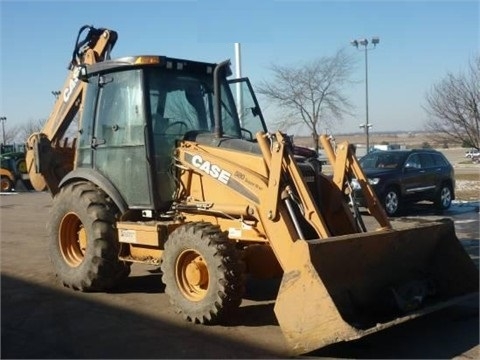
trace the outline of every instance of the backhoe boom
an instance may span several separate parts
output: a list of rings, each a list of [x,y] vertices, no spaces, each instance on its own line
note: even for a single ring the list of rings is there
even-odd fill
[[[27,152],[26,156],[27,166],[33,187],[39,191],[44,190],[47,186],[53,195],[58,192],[58,185],[65,174],[73,169],[73,164],[75,148],[75,140],[68,144],[68,140],[61,142],[67,130],[79,112],[83,102],[85,84],[78,79],[80,70],[83,65],[90,65],[107,59],[117,39],[117,32],[102,28],[98,29],[87,25],[80,29],[69,66],[69,71],[61,92],[57,99],[53,110],[40,132],[32,134],[27,141]],[[86,36],[82,41],[78,40],[85,30],[89,30]]]

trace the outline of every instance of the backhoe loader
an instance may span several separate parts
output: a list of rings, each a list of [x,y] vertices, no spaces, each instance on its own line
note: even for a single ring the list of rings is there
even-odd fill
[[[329,137],[321,135],[322,144],[333,168],[333,177],[322,174],[316,162],[297,155],[290,137],[280,131],[268,132],[253,91],[245,92],[242,103],[236,104],[230,86],[252,90],[248,81],[230,80],[229,60],[215,64],[161,56],[143,55],[111,59],[110,54],[118,35],[112,30],[85,26],[80,29],[64,87],[43,130],[30,136],[27,143],[27,164],[33,186],[38,190],[48,189],[54,198],[50,218],[47,224],[50,254],[57,277],[66,286],[78,291],[103,291],[116,286],[128,276],[133,262],[160,266],[167,296],[176,311],[188,321],[204,324],[224,321],[241,303],[247,275],[263,278],[282,278],[274,308],[279,325],[293,354],[305,353],[329,344],[358,338],[455,303],[478,293],[478,270],[457,239],[452,220],[403,222],[393,227],[368,183],[349,143],[334,145]],[[379,225],[373,230],[367,230],[358,211],[349,205],[349,182],[357,178],[367,199],[369,211]],[[65,138],[65,131],[78,113],[79,119],[78,135],[74,141]]]

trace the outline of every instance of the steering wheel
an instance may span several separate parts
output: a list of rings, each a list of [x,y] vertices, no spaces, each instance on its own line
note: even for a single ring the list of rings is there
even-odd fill
[[[185,133],[188,129],[188,125],[185,122],[181,121],[174,121],[166,126],[164,130],[163,130],[166,135],[174,135],[181,134]],[[178,126],[178,132],[174,132],[173,134],[169,134],[169,131],[167,131],[175,126]],[[184,128],[185,128],[184,131],[180,131]]]

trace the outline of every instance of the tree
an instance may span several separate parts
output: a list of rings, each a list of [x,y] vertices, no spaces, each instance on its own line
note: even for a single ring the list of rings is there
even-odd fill
[[[480,96],[480,56],[478,56],[470,61],[467,71],[456,74],[448,73],[445,78],[433,86],[430,91],[426,94],[426,104],[424,108],[427,112],[429,117],[426,123],[427,130],[436,134],[436,140],[444,141],[452,141],[462,143],[475,148],[480,149],[480,116],[479,112]]]
[[[272,64],[269,69],[273,72],[273,80],[260,82],[256,89],[257,93],[264,95],[275,103],[282,109],[286,111],[284,116],[275,124],[283,128],[288,128],[298,125],[300,120],[311,131],[314,148],[318,151],[318,140],[321,128],[329,127],[333,118],[337,121],[342,120],[344,114],[348,114],[352,107],[349,101],[343,94],[344,86],[352,82],[348,79],[353,69],[354,62],[351,57],[346,55],[345,50],[338,50],[335,55],[323,57],[307,63],[296,66],[284,66]]]
[[[37,119],[35,120],[31,119],[24,123],[17,125],[14,129],[15,134],[13,137],[15,142],[26,143],[31,134],[43,132],[42,131],[48,119],[44,118],[42,119]],[[61,138],[63,139],[66,138],[70,139],[74,138],[78,136],[79,124],[79,118],[78,114],[76,114],[70,124]]]
[[[12,126],[8,126],[8,123],[6,123],[5,126],[5,144],[12,144],[16,142],[17,142],[18,132],[18,126],[16,125]]]
[[[19,126],[19,134],[18,136],[20,137],[21,141],[26,142],[31,134],[41,131],[46,121],[46,119],[40,119],[34,120],[30,119],[30,120],[23,124]]]

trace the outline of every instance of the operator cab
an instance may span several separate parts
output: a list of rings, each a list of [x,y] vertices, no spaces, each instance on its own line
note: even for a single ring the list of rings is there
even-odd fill
[[[219,70],[218,65],[156,56],[138,56],[100,62],[82,69],[80,78],[87,83],[75,169],[93,169],[92,174],[100,173],[96,182],[111,183],[110,195],[115,198],[121,195],[126,206],[130,209],[167,211],[170,207],[176,191],[173,151],[177,140],[187,139],[205,143],[256,152],[255,132],[267,130],[263,119],[250,120],[247,113],[239,115],[229,84],[226,79],[229,69],[228,65]],[[250,107],[250,115],[258,116],[259,108],[255,98]],[[215,86],[219,94],[217,103],[215,96]],[[220,120],[216,123],[216,111]],[[242,120],[247,127],[241,125]]]

